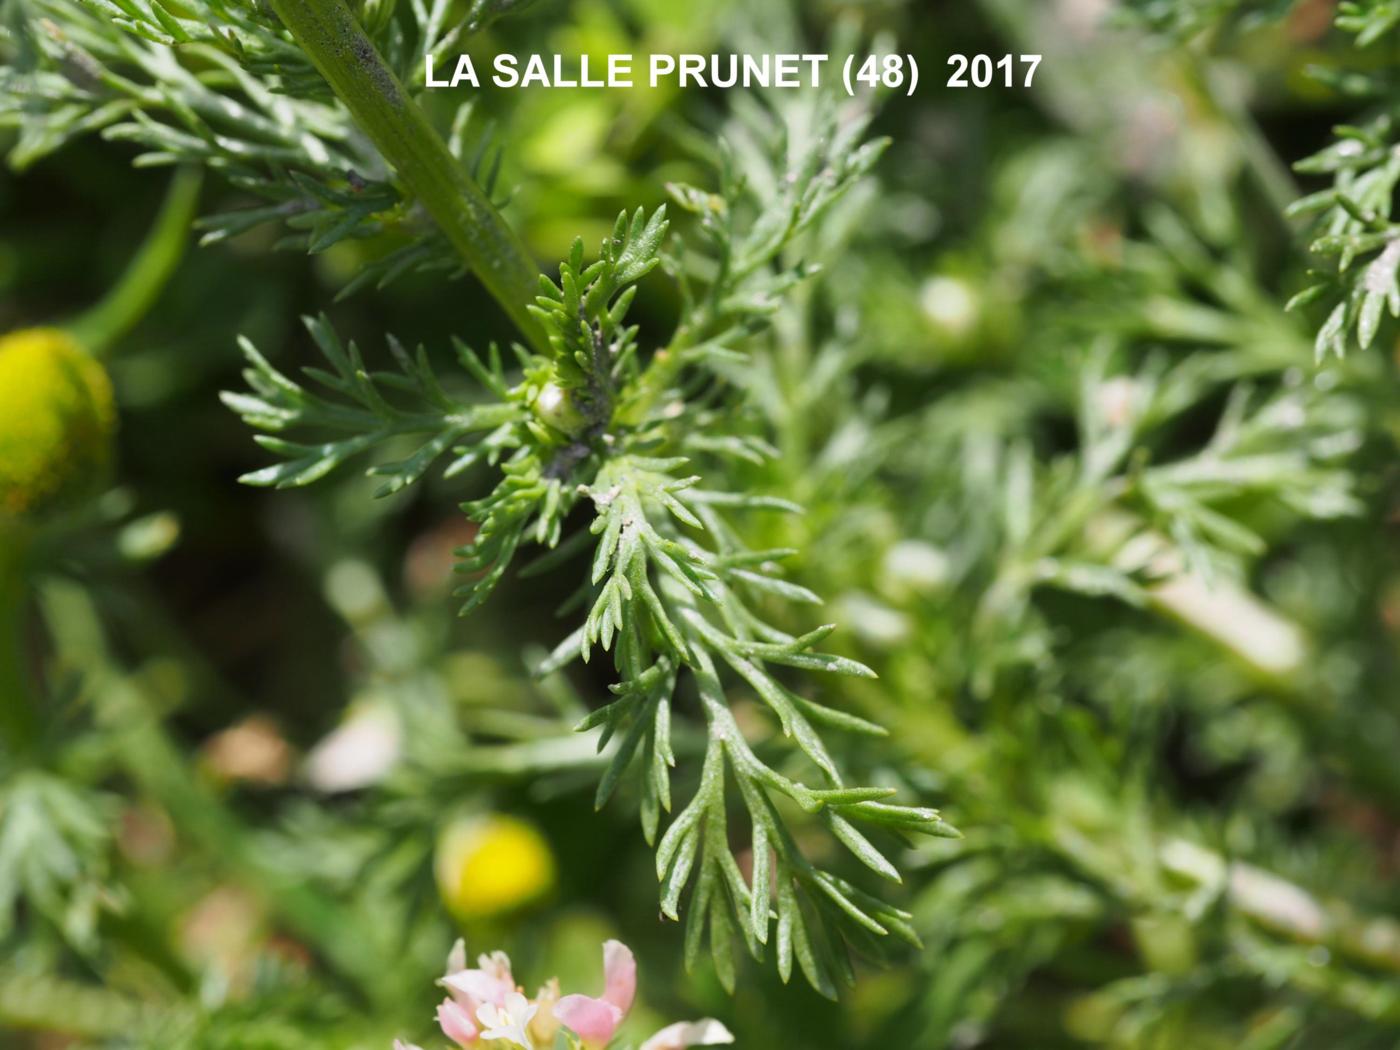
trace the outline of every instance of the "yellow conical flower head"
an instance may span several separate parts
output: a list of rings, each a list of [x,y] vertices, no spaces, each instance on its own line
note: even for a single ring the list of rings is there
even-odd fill
[[[104,368],[65,333],[54,329],[27,329],[0,336],[0,516],[30,514],[54,507],[94,489],[110,464],[116,417],[112,388]]]
[[[517,818],[503,815],[490,815],[457,821],[443,830],[436,847],[435,872],[440,894],[451,914],[464,921],[502,915],[540,898],[554,886],[555,862],[547,842],[533,825]]]

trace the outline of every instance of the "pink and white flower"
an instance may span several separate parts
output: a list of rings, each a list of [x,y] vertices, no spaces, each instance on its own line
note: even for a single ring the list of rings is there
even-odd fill
[[[479,955],[477,968],[460,967],[453,970],[450,965],[459,960],[449,955],[449,970],[439,983],[449,991],[453,1000],[473,1014],[483,1004],[502,1005],[508,995],[519,990],[514,981],[509,958],[502,952]]]
[[[637,980],[635,959],[631,950],[615,939],[604,943],[604,993],[599,999],[576,994],[563,997],[554,1007],[554,1017],[581,1039],[584,1050],[600,1050],[608,1045],[630,1009],[635,997]],[[728,1044],[733,1042],[733,1036],[723,1024],[713,1018],[699,1021],[675,1023],[659,1031],[644,1043],[641,1050],[682,1050],[687,1047]]]
[[[449,953],[445,975],[439,982],[450,994],[437,1008],[437,1019],[443,1033],[459,1047],[471,1048],[484,1038],[479,1014],[483,1007],[502,1008],[510,996],[520,994],[514,982],[509,958],[502,952],[480,955],[477,968],[467,968],[465,944],[459,939]]]
[[[609,940],[604,943],[604,992],[600,999],[577,994],[564,996],[554,1007],[554,1017],[578,1036],[588,1050],[606,1046],[629,1011],[635,997],[636,985],[636,965],[633,953],[619,941]]]
[[[437,1020],[445,1036],[463,1050],[481,1047],[486,1042],[498,1047],[502,1044],[534,1050],[534,1038],[547,1045],[561,1024],[570,1030],[584,1050],[603,1050],[612,1040],[633,1005],[638,981],[634,953],[618,940],[604,942],[604,991],[599,998],[576,994],[559,997],[557,980],[547,982],[533,1001],[527,998],[515,983],[509,958],[501,951],[479,956],[476,968],[467,968],[465,946],[459,939],[449,954],[445,976],[438,982],[450,992],[437,1009]],[[708,1018],[669,1025],[646,1040],[639,1050],[673,1050],[733,1043],[734,1037],[720,1021]],[[394,1040],[394,1050],[422,1050],[416,1045]]]

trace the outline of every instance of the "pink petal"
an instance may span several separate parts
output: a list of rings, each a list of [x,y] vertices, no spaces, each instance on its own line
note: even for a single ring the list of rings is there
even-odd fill
[[[463,1006],[451,999],[446,999],[437,1007],[437,1018],[444,1035],[462,1047],[467,1047],[477,1041],[478,1029],[470,1014]]]
[[[604,962],[605,988],[603,999],[615,1006],[624,1015],[629,1011],[635,997],[637,980],[635,957],[627,946],[616,940],[607,940],[604,945]]]
[[[446,976],[439,982],[452,992],[454,1000],[469,1010],[474,1010],[477,1006],[488,1003],[500,1006],[508,995],[516,989],[509,982],[479,969],[467,969]]]
[[[623,1019],[623,1011],[611,1002],[575,994],[562,997],[553,1009],[555,1018],[574,1032],[587,1045],[605,1046],[612,1038]]]

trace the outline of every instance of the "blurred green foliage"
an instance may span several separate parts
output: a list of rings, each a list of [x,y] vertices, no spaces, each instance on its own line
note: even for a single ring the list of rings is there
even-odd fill
[[[1393,539],[1397,426],[1395,166],[1397,11],[1391,2],[1044,2],[539,0],[531,5],[453,4],[447,21],[472,53],[818,50],[866,46],[914,52],[925,77],[915,98],[881,98],[873,129],[892,145],[804,245],[824,272],[791,286],[745,357],[706,374],[745,406],[726,426],[779,452],[731,468],[732,491],[778,495],[806,511],[744,520],[756,550],[796,550],[784,582],[820,593],[843,630],[830,643],[880,678],[785,678],[803,697],[887,727],[888,739],[843,738],[838,758],[853,778],[940,806],[964,839],[880,839],[904,879],[886,895],[922,940],[860,954],[855,985],[834,1003],[749,961],[730,995],[707,959],[686,970],[682,929],[658,918],[656,858],[635,827],[640,783],[598,812],[593,793],[608,760],[571,727],[613,697],[605,661],[529,675],[568,630],[554,611],[575,587],[551,573],[506,577],[482,612],[456,619],[450,553],[476,538],[456,504],[490,490],[484,466],[373,498],[385,479],[342,468],[311,489],[244,489],[235,480],[267,463],[218,392],[243,389],[240,334],[287,376],[315,359],[301,316],[322,314],[387,369],[386,332],[450,370],[455,337],[480,350],[512,340],[511,326],[363,149],[328,98],[295,101],[297,117],[344,139],[346,158],[278,157],[302,173],[290,199],[276,170],[217,154],[202,194],[203,233],[146,317],[108,351],[120,422],[115,488],[44,523],[0,523],[0,1037],[22,1047],[385,1048],[396,1034],[429,1043],[435,979],[458,926],[439,899],[434,851],[445,829],[498,813],[540,829],[554,856],[554,886],[522,907],[464,923],[471,950],[507,947],[521,976],[592,987],[599,940],[618,935],[642,961],[635,1037],[677,1016],[719,1016],[746,1047],[1387,1048],[1400,1044],[1400,636],[1400,569]],[[464,115],[446,91],[423,102],[541,261],[602,241],[619,211],[661,206],[671,182],[713,193],[716,139],[743,156],[762,152],[763,101],[740,93],[482,91]],[[122,102],[101,118],[128,130],[92,138],[82,75],[7,91],[0,136],[17,168],[0,176],[0,332],[69,322],[117,284],[159,210],[167,175],[130,164],[176,137]],[[60,0],[6,0],[3,78],[22,77],[65,30]],[[949,54],[1044,52],[1034,89],[942,89]],[[640,355],[652,354],[687,308],[676,281],[650,273],[630,309]],[[763,755],[782,755],[754,684],[725,681],[736,726]],[[679,798],[694,795],[706,742],[686,693],[674,728]],[[813,863],[855,876],[814,818],[790,806],[795,848]],[[362,13],[398,69],[418,60],[379,3]],[[816,622],[799,604],[759,602],[774,627],[800,635]]]

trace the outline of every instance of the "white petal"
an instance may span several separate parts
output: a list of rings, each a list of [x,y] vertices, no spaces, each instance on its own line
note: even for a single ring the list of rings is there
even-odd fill
[[[465,943],[462,938],[457,938],[447,958],[445,974],[449,975],[467,969],[467,963]]]
[[[494,1028],[502,1022],[502,1012],[494,1003],[484,1003],[477,1008],[477,1017],[483,1025]]]
[[[478,957],[478,967],[484,972],[514,987],[510,958],[504,951],[497,950],[487,954],[483,954]]]
[[[446,975],[438,983],[447,988],[461,1001],[465,1000],[464,1005],[485,1003],[501,1004],[514,990],[510,984],[482,970],[468,969]]]
[[[306,778],[315,789],[325,793],[353,791],[375,784],[384,778],[399,760],[402,730],[397,713],[385,703],[371,702],[354,707],[344,722],[320,741],[307,756],[304,766]]]
[[[696,1021],[675,1023],[661,1030],[651,1037],[641,1046],[640,1050],[682,1050],[687,1047],[729,1044],[734,1043],[734,1035],[720,1022],[712,1017]]]

